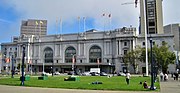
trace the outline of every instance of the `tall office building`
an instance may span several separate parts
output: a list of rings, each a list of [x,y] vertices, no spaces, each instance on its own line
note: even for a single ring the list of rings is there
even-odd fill
[[[23,35],[31,36],[29,35],[36,35],[40,36],[38,35],[42,36],[47,35],[47,20],[40,20],[28,19],[27,21],[23,20],[21,24],[21,29],[20,33],[21,37]]]
[[[146,30],[145,23],[146,22],[147,28],[147,34],[161,34],[165,33],[163,31],[163,22],[162,7],[162,0],[140,0],[140,19],[141,17],[140,22],[141,22],[140,25],[141,29],[140,27],[140,34],[145,34],[145,28]],[[144,13],[146,12],[146,20],[145,22],[145,17]]]

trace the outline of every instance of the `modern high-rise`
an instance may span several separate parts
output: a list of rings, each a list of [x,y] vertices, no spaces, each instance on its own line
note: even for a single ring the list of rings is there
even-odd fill
[[[140,34],[145,34],[146,29],[145,25],[145,21],[147,26],[148,24],[147,29],[147,34],[161,34],[165,33],[163,31],[163,22],[162,7],[162,0],[140,0]],[[145,19],[146,16],[146,21]],[[146,15],[145,13],[146,11]]]
[[[47,35],[47,20],[40,20],[28,19],[27,21],[23,20],[21,24],[21,28],[20,33],[21,36],[24,35],[28,36],[33,35],[42,36]]]

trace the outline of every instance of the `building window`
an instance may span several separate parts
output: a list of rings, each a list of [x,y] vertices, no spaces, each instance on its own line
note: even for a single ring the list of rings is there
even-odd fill
[[[76,56],[76,51],[74,47],[71,46],[69,47],[65,50],[65,62],[68,63],[72,63],[72,60],[74,56],[74,58],[76,63],[76,58],[75,54]]]
[[[124,50],[124,55],[127,54],[127,50]]]
[[[153,42],[153,45],[155,45],[155,42]]]
[[[109,59],[107,59],[107,63],[109,63]]]
[[[44,51],[45,56],[44,54],[45,63],[53,63],[53,50],[52,49],[48,47],[48,49],[47,47]]]
[[[92,63],[97,63],[98,61],[101,62],[101,52],[102,54],[101,49],[99,46],[92,46],[89,51],[89,62]]]
[[[58,60],[56,60],[56,63],[58,63]]]
[[[142,45],[145,46],[145,42],[142,42]]]
[[[124,46],[127,46],[127,42],[124,42]]]
[[[82,60],[80,60],[80,63],[82,63]]]
[[[37,60],[35,60],[35,64],[37,64]]]

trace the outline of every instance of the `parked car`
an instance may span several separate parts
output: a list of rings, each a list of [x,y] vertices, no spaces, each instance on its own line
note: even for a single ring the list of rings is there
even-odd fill
[[[60,73],[59,72],[55,72],[54,75],[60,75]]]
[[[126,74],[122,72],[120,72],[116,74],[118,75],[116,76],[126,76]]]
[[[96,72],[91,72],[91,74],[90,72],[91,76],[99,76],[100,74]]]
[[[81,74],[84,76],[91,76],[90,72],[85,72]]]
[[[102,73],[101,71],[100,76],[107,76],[107,73],[103,72]]]
[[[43,71],[42,76],[48,76],[52,75],[52,74],[44,72]]]

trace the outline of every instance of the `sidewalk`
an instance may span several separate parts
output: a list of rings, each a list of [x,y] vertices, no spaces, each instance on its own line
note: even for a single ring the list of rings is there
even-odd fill
[[[178,81],[173,80],[173,78],[168,78],[170,79],[166,82],[160,82],[161,92],[159,93],[180,93],[180,80]]]

